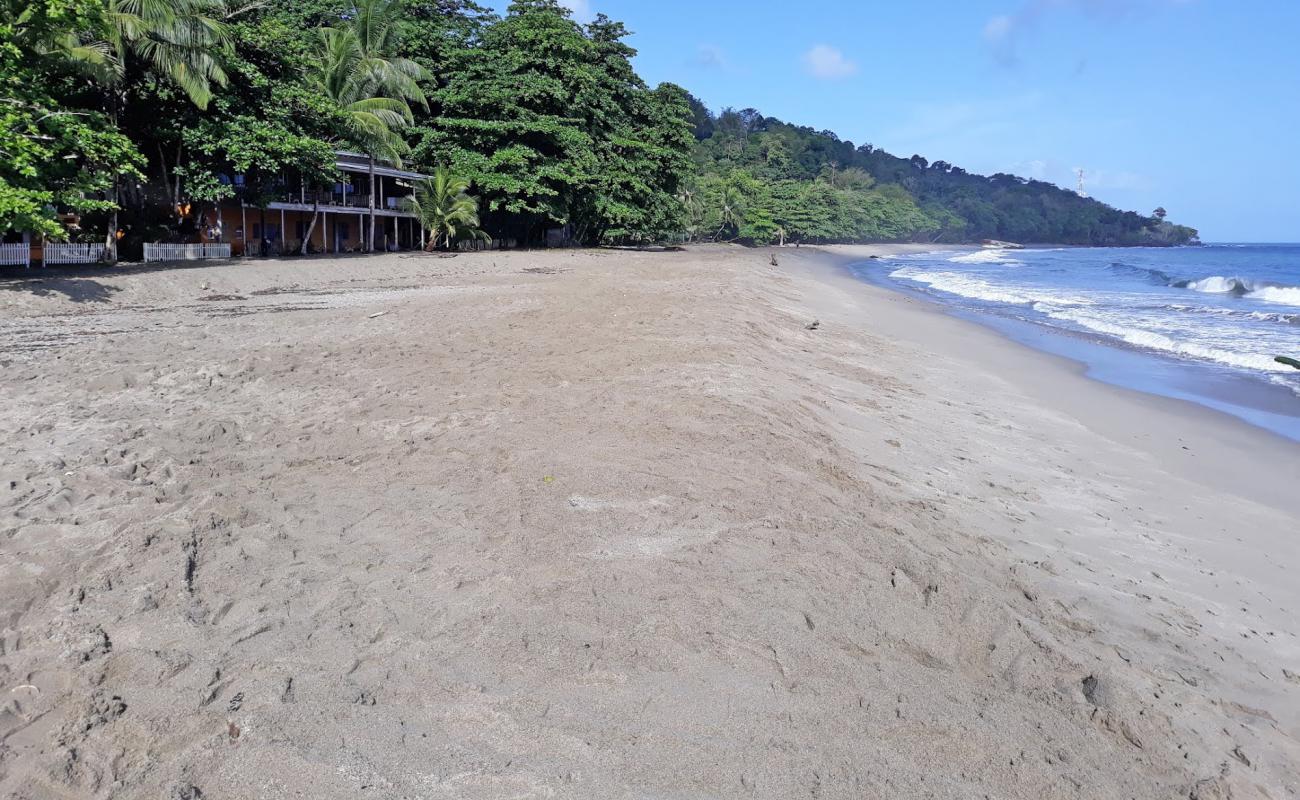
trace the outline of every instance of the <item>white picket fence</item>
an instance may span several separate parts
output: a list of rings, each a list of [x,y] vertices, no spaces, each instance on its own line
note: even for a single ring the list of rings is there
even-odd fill
[[[93,264],[105,259],[105,249],[103,245],[98,243],[45,243],[43,250],[44,254],[43,261],[44,265],[67,264]]]
[[[11,244],[0,244],[0,265],[11,266],[20,265],[26,267],[30,267],[30,245],[26,243],[13,243]]]
[[[231,245],[214,243],[194,244],[144,243],[144,258],[145,262],[168,261],[180,261],[214,259],[226,259],[231,257]]]

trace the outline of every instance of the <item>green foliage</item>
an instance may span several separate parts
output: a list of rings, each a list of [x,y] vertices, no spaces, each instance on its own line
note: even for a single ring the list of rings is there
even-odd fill
[[[404,209],[417,215],[423,225],[430,233],[427,250],[436,250],[442,244],[449,245],[458,238],[488,239],[488,235],[479,229],[478,200],[468,195],[470,184],[468,180],[453,174],[444,167],[436,168],[431,177],[416,184],[413,196],[403,200]]]
[[[400,131],[415,121],[409,103],[428,104],[420,82],[432,79],[432,73],[414,61],[397,55],[399,49],[396,0],[358,0],[349,20],[343,25],[316,29],[317,40],[307,83],[340,110],[348,141],[371,156],[398,162],[408,149]]]
[[[104,22],[99,6],[83,0],[49,0],[31,4],[6,0],[0,28],[0,139],[0,233],[23,230],[56,239],[66,238],[68,231],[55,219],[58,210],[82,213],[108,210],[114,205],[102,196],[119,177],[142,177],[143,160],[130,140],[117,131],[101,112],[64,108],[53,95],[52,89],[73,79],[82,57],[80,42]]]
[[[523,239],[537,238],[544,228],[571,225],[572,237],[585,242],[643,241],[663,237],[680,228],[680,206],[674,199],[689,168],[690,112],[683,90],[666,85],[650,91],[633,71],[630,61],[635,52],[623,42],[628,31],[602,15],[585,28],[572,20],[568,11],[553,0],[523,0],[511,4],[505,17],[475,29],[473,47],[442,74],[446,84],[432,96],[437,112],[425,118],[413,160],[419,165],[446,164],[471,180],[483,195],[490,219]]]
[[[257,206],[287,189],[278,182],[283,174],[299,175],[306,185],[313,188],[330,184],[338,180],[334,144],[326,139],[332,119],[335,129],[347,124],[334,118],[341,113],[318,95],[297,86],[275,86],[271,92],[271,101],[262,115],[243,114],[236,108],[220,107],[221,116],[202,118],[181,134],[191,158],[176,171],[186,180],[187,196],[197,200],[217,201],[235,196],[235,188],[229,177],[235,175],[244,175],[244,201]],[[315,121],[317,131],[306,130],[299,123],[304,120]]]
[[[97,230],[117,228],[119,207],[133,238],[194,224],[172,209],[236,196],[255,206],[288,192],[335,183],[334,150],[343,146],[440,174],[447,185],[469,183],[441,202],[421,201],[422,207],[463,209],[471,191],[483,200],[472,211],[481,221],[435,226],[444,236],[481,226],[504,238],[537,243],[554,227],[581,243],[643,243],[681,237],[747,242],[968,241],[984,238],[1093,244],[1178,244],[1196,240],[1195,230],[1167,222],[1159,208],[1150,218],[1117,210],[1048,184],[1000,174],[986,177],[916,155],[906,159],[743,109],[714,114],[677,85],[647,86],[634,71],[626,27],[602,15],[583,26],[556,0],[514,0],[502,17],[473,0],[0,0],[0,229],[63,235],[57,212],[78,211]]]
[[[729,234],[762,243],[770,221],[791,240],[820,242],[909,240],[967,242],[988,238],[1014,241],[1089,244],[1181,244],[1196,241],[1196,230],[1113,208],[1047,183],[1000,174],[989,177],[970,174],[941,160],[932,163],[918,154],[904,160],[866,144],[859,147],[826,133],[764,117],[753,109],[727,109],[715,117],[691,97],[698,143],[693,154],[700,187],[717,180],[728,181],[739,170],[762,185],[744,190],[755,197],[770,196],[770,202],[752,205],[748,227],[722,226],[721,239]],[[692,226],[692,235],[708,235],[697,226]]]
[[[200,108],[205,108],[213,95],[213,86],[224,86],[227,78],[222,63],[231,43],[223,17],[228,13],[223,0],[107,0],[106,43],[113,54],[102,62],[92,59],[87,62],[103,75],[119,78],[125,73],[132,59],[145,65],[146,69],[181,88],[191,101]]]

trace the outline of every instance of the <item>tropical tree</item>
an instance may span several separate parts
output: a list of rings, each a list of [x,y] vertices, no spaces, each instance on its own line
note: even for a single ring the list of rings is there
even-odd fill
[[[416,184],[414,195],[403,199],[403,209],[418,216],[422,225],[431,232],[425,249],[432,251],[444,244],[448,246],[456,239],[464,237],[487,240],[489,236],[479,229],[478,200],[468,194],[469,181],[440,166],[434,172],[432,176]]]
[[[107,0],[102,41],[69,53],[79,58],[85,70],[107,87],[107,112],[115,127],[133,94],[129,89],[156,80],[178,87],[195,107],[206,110],[213,96],[214,86],[226,86],[227,78],[223,62],[230,53],[230,35],[224,20],[229,12],[224,0]],[[116,207],[109,219],[106,248],[115,247],[118,224]],[[159,167],[164,183],[168,183],[166,160],[159,151]],[[114,206],[120,205],[120,187],[115,180],[112,193]],[[177,180],[171,204],[179,205],[180,184]]]
[[[413,123],[411,101],[427,107],[427,99],[419,82],[432,79],[432,75],[415,61],[395,55],[399,50],[397,21],[402,17],[397,0],[358,0],[350,20],[342,26],[319,29],[314,64],[308,76],[309,82],[343,113],[347,140],[370,157],[369,184],[369,229],[365,248],[372,251],[375,233],[375,187],[374,158],[386,159],[399,164],[408,147],[399,132]],[[318,207],[303,245],[309,240],[319,214]]]
[[[722,189],[718,199],[719,228],[714,235],[715,242],[726,230],[738,231],[745,218],[745,199],[739,188],[734,185],[726,185]]]
[[[213,95],[213,85],[225,86],[227,78],[222,59],[229,53],[230,37],[224,20],[230,12],[223,0],[108,0],[106,40],[110,53],[92,47],[79,51],[87,64],[100,69],[116,80],[123,76],[132,57],[139,59],[149,72],[178,86],[196,106],[205,110]]]
[[[68,52],[79,48],[82,35],[97,28],[101,20],[96,5],[72,0],[28,4],[22,0],[0,0],[0,57],[0,233],[25,232],[63,240],[68,231],[56,216],[56,209],[78,213],[110,211],[114,204],[101,198],[118,175],[142,178],[143,160],[131,140],[121,134],[101,112],[66,107],[49,88],[65,79],[75,58]]]

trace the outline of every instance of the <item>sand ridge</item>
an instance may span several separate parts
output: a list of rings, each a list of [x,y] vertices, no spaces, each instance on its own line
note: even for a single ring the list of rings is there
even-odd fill
[[[1133,497],[1112,479],[1129,451],[1066,452],[1087,431],[1062,414],[1025,408],[1023,396],[981,373],[983,396],[940,391],[955,366],[873,331],[869,300],[838,296],[801,264],[817,254],[783,250],[774,269],[766,253],[719,246],[680,253],[544,252],[272,262],[78,276],[3,286],[0,504],[0,795],[20,797],[1079,797],[1288,797],[1297,791],[1296,690],[1275,666],[1264,680],[1241,677],[1257,661],[1170,593],[1154,601],[1169,630],[1116,615],[1143,587],[1123,596],[1080,547],[1044,538],[1066,524],[1119,552],[1140,554],[1141,531],[1116,525]],[[1240,500],[1238,523],[1268,530],[1294,522],[1276,509]],[[1159,503],[1144,521],[1156,538],[1187,520]],[[1221,496],[1188,497],[1186,518],[1215,516]],[[1297,632],[1262,623],[1291,654]]]

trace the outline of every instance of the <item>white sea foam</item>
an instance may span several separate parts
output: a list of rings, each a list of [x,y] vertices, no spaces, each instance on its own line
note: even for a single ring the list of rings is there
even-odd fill
[[[1162,333],[1134,326],[1081,309],[1061,309],[1047,312],[1050,317],[1073,322],[1087,329],[1115,337],[1135,346],[1211,361],[1226,365],[1268,372],[1286,372],[1292,368],[1278,363],[1269,354],[1234,351],[1192,340],[1177,340]]]
[[[1237,277],[1212,276],[1206,278],[1184,282],[1176,285],[1194,291],[1213,294],[1232,294],[1248,299],[1284,305],[1300,306],[1300,287],[1275,285]]]
[[[921,286],[950,301],[1017,318],[1032,318],[1167,356],[1244,370],[1300,393],[1300,373],[1275,361],[1276,356],[1300,352],[1300,287],[1290,274],[1264,263],[1256,275],[1244,269],[1209,275],[1204,270],[1196,280],[1176,280],[1174,268],[1137,253],[1127,264],[1114,261],[1113,255],[1082,252],[1078,263],[1054,255],[987,249],[890,264],[888,271],[894,279]],[[1196,266],[1177,270],[1196,275]],[[1008,259],[1024,262],[1008,266]]]
[[[1033,290],[1028,288],[999,286],[974,276],[948,271],[930,271],[917,267],[905,267],[891,272],[891,277],[900,278],[926,284],[937,290],[964,297],[991,302],[1019,305],[1043,304],[1054,307],[1092,304],[1090,299]]]
[[[999,264],[1011,266],[1024,264],[1023,262],[1010,257],[1006,250],[986,249],[952,257],[947,260],[952,263],[971,264]]]
[[[1266,286],[1249,291],[1244,297],[1282,305],[1300,306],[1300,287]]]
[[[1239,278],[1230,278],[1219,276],[1212,276],[1199,280],[1189,281],[1184,284],[1185,288],[1194,291],[1215,294],[1224,294],[1242,291],[1244,287]]]

